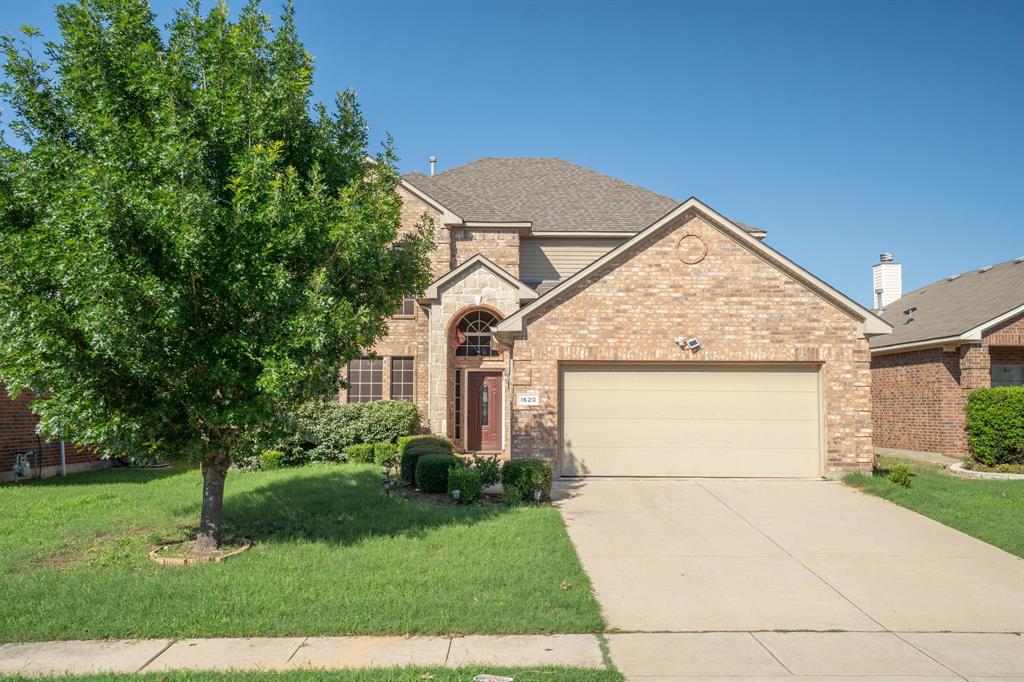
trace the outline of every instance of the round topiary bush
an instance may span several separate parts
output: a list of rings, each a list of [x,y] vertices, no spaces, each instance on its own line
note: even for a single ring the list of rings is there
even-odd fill
[[[420,456],[416,465],[415,475],[416,485],[422,492],[433,493],[442,493],[447,492],[448,486],[449,469],[460,466],[460,461],[455,455],[444,453],[433,453]]]
[[[468,504],[476,501],[481,497],[483,489],[480,473],[475,469],[464,467],[456,467],[450,469],[448,473],[447,492],[451,496],[455,490],[459,491],[458,504]]]
[[[415,482],[415,474],[418,458],[426,454],[454,454],[454,447],[450,440],[442,436],[426,435],[417,435],[398,438],[398,444],[400,463],[400,474],[403,480],[411,483]]]
[[[550,462],[546,460],[530,458],[512,459],[505,463],[502,472],[502,480],[506,501],[513,502],[521,502],[550,501],[552,482],[552,468]]]

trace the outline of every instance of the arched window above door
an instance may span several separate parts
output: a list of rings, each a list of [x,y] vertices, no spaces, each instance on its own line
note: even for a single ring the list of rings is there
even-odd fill
[[[454,331],[455,336],[454,340],[456,356],[486,356],[497,355],[496,351],[492,346],[492,339],[491,328],[499,322],[496,316],[485,310],[476,310],[466,313],[458,322]]]

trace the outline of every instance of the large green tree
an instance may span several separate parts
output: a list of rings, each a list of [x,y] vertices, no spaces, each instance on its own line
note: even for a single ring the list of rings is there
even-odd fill
[[[198,459],[204,472],[203,501],[196,550],[206,553],[220,546],[223,488],[231,459],[273,421],[286,401],[331,393],[338,387],[338,369],[386,333],[386,318],[404,297],[427,285],[428,228],[402,235],[395,163],[389,141],[374,159],[367,156],[367,126],[352,92],[340,92],[333,109],[311,104],[312,61],[297,37],[291,6],[286,7],[275,28],[256,2],[248,2],[233,22],[224,3],[205,13],[196,1],[181,9],[162,35],[145,0],[82,0],[56,7],[61,40],[42,44],[35,29],[3,40],[7,134],[0,149],[0,380],[12,389],[31,388],[43,396],[32,404],[44,433],[98,446],[107,455],[151,453]]]

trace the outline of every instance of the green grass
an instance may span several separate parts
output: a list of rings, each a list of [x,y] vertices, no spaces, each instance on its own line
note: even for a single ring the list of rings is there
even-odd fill
[[[252,550],[221,563],[193,566],[157,566],[145,554],[156,541],[188,538],[198,518],[202,477],[194,470],[117,469],[0,487],[0,641],[120,637],[149,637],[596,632],[604,628],[599,610],[557,510],[550,507],[454,506],[383,493],[380,468],[352,464],[229,474],[225,504],[226,535],[254,539]]]
[[[512,677],[518,682],[622,682],[623,678],[620,673],[610,670],[575,669],[571,668],[501,668],[497,669],[482,667],[453,669],[443,668],[408,668],[330,671],[316,670],[284,672],[232,672],[224,673],[202,672],[175,672],[150,674],[69,676],[47,679],[71,682],[118,682],[130,680],[151,680],[155,682],[323,682],[421,682],[470,682],[474,675],[484,672]],[[15,678],[10,680],[38,680],[39,678]]]
[[[846,483],[915,511],[1018,556],[1024,558],[1024,481],[971,480],[955,477],[947,473],[941,466],[909,460],[880,457],[874,475],[852,474],[843,478]],[[908,489],[887,481],[888,468],[899,461],[910,469],[912,483]]]

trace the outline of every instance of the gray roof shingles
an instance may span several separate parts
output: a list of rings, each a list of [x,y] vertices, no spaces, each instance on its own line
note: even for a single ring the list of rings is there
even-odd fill
[[[490,158],[470,162],[431,177],[416,172],[404,176],[409,183],[432,197],[467,221],[498,222],[532,221],[534,232],[638,232],[679,205],[679,201],[556,158]]]
[[[980,269],[964,273],[954,279],[945,278],[910,293],[889,305],[880,317],[894,326],[892,334],[873,337],[870,344],[873,349],[958,336],[1014,309],[1024,305],[1024,262],[1007,261],[984,271]],[[909,321],[905,311],[915,308],[913,321]]]

